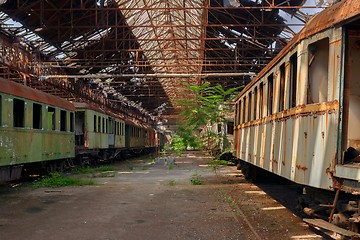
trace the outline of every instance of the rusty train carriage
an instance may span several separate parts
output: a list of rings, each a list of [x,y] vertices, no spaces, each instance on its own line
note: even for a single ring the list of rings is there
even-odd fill
[[[61,168],[62,160],[67,159],[74,158],[75,154],[74,145],[74,106],[65,100],[19,84],[2,79],[0,79],[0,178],[0,182],[18,179],[21,175],[24,164],[31,163],[38,163],[44,167]]]
[[[60,98],[22,85],[11,81],[0,78],[0,182],[15,180],[20,178],[25,169],[27,173],[47,173],[53,171],[63,171],[66,162],[71,164],[74,158],[79,165],[87,164],[97,161],[105,161],[143,152],[154,152],[159,145],[157,132],[149,126],[138,125],[128,120],[125,121],[112,112],[105,111],[85,103],[72,103]]]
[[[360,66],[360,19],[360,2],[345,1],[339,3],[315,16],[282,52],[241,92],[236,101],[235,122],[235,147],[236,157],[257,166],[301,184],[324,189],[342,188],[347,191],[360,192],[360,165],[356,163],[345,164],[343,156],[345,151],[350,147],[357,148],[360,142],[360,132],[357,126],[360,120],[359,107],[360,88],[358,79]]]
[[[79,161],[83,163],[87,161],[95,161],[99,157],[103,160],[109,160],[127,154],[132,151],[135,153],[145,150],[151,152],[157,149],[158,142],[157,140],[158,136],[155,130],[143,125],[137,124],[128,120],[123,120],[113,113],[105,111],[89,104],[74,102],[74,105],[76,109],[75,122],[76,156]]]
[[[118,154],[121,150],[125,148],[125,122],[113,114],[104,111],[89,104],[74,102],[74,105],[76,109],[75,120],[75,128],[76,150],[78,158],[87,158],[91,157],[95,158],[100,155],[105,160],[112,158]]]
[[[280,53],[239,95],[236,100],[235,117],[235,154],[244,168],[244,173],[250,175],[252,169],[256,166],[300,184],[316,189],[337,190],[332,205],[318,205],[314,208],[309,208],[303,197],[298,200],[298,206],[311,216],[319,216],[318,211],[332,223],[339,226],[347,226],[351,231],[360,232],[360,218],[358,214],[360,206],[360,158],[359,154],[360,140],[360,67],[360,2],[342,1],[318,14],[303,29]],[[339,191],[343,191],[353,194],[339,199]],[[332,209],[326,215],[324,209]]]

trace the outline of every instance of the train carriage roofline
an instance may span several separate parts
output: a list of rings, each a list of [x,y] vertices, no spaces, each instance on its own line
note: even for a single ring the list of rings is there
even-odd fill
[[[100,108],[95,105],[87,104],[89,103],[79,102],[72,102],[72,103],[76,110],[77,109],[83,109],[92,110],[96,112],[110,116],[118,119],[122,120],[124,119],[120,116],[110,111],[105,110]]]
[[[360,15],[360,1],[345,0],[337,3],[330,7],[316,14],[304,27],[280,52],[271,62],[260,71],[257,75],[239,94],[234,101],[236,101],[246,92],[258,81],[265,75],[298,43],[302,40],[307,38],[315,34],[342,23],[350,22]]]
[[[97,107],[93,105],[87,104],[89,103],[77,102],[72,102],[73,106],[77,109],[86,109],[95,111],[99,113],[106,114],[108,113],[104,110]]]
[[[66,100],[44,92],[28,87],[12,81],[1,78],[0,79],[0,92],[11,95],[30,100],[46,104],[64,109],[69,110],[74,112],[75,108],[71,103]]]

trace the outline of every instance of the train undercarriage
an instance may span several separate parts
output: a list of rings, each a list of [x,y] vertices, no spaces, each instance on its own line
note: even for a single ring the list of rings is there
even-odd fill
[[[302,185],[291,182],[291,184],[295,184],[298,189],[298,198],[293,200],[296,209],[301,216],[305,217],[304,221],[313,226],[317,226],[323,229],[337,233],[343,236],[343,239],[360,239],[360,200],[359,196],[360,192],[353,192],[353,194],[337,189],[333,191],[325,190]],[[246,179],[256,182],[261,178],[262,181],[271,175],[275,175],[265,170],[241,160],[238,160],[237,169],[241,171]],[[280,176],[276,175],[282,181],[290,181]],[[337,181],[341,181],[343,179],[337,179]],[[312,219],[307,219],[306,217],[310,217]]]

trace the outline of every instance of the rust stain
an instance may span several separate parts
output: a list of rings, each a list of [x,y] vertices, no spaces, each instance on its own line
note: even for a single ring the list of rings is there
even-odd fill
[[[338,111],[339,107],[339,103],[337,99],[333,101],[323,103],[307,105],[301,105],[291,109],[278,113],[272,115],[264,118],[245,123],[240,125],[240,129],[242,129],[254,126],[262,125],[266,123],[275,121],[279,122],[288,120],[289,118],[296,119],[300,117],[311,116],[309,115],[314,115],[314,117],[317,115],[324,115],[332,114]]]
[[[296,167],[298,170],[306,171],[308,168],[306,166],[302,166],[299,164],[297,164]]]

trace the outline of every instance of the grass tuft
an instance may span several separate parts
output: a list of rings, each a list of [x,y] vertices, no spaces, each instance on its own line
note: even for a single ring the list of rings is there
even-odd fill
[[[115,171],[120,170],[116,167],[110,166],[103,166],[93,169],[97,172],[102,172]]]
[[[172,179],[168,181],[168,183],[170,186],[174,186],[176,184],[176,180]]]
[[[91,180],[85,181],[77,178],[67,177],[57,172],[53,172],[55,173],[52,173],[48,176],[41,179],[33,183],[33,188],[47,187],[51,187],[55,188],[58,187],[71,186],[75,186],[94,185],[95,184],[93,180]]]
[[[202,176],[198,174],[193,174],[191,180],[190,180],[193,185],[202,185],[204,184],[204,180],[200,177]]]
[[[71,173],[74,174],[91,174],[95,173],[95,172],[94,168],[92,168],[88,166],[86,167],[77,167],[71,170]]]

